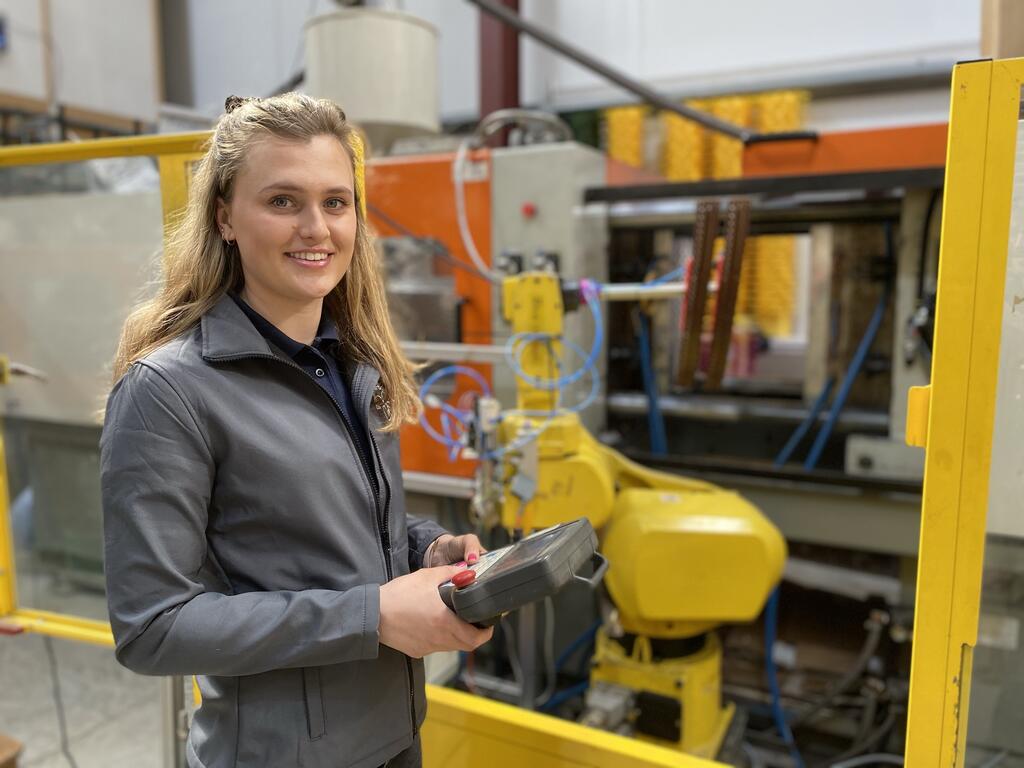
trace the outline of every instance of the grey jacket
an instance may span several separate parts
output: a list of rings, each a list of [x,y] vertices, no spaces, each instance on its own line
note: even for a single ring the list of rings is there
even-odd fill
[[[101,445],[107,593],[118,661],[139,674],[198,675],[203,702],[192,723],[187,750],[190,767],[260,766],[375,767],[408,746],[426,713],[422,663],[378,643],[379,585],[420,566],[427,546],[445,531],[434,523],[405,517],[397,434],[379,431],[385,419],[373,402],[379,373],[364,363],[348,368],[353,401],[366,420],[380,492],[376,495],[355,444],[332,398],[282,352],[272,348],[227,295],[193,329],[132,366],[110,393]]]

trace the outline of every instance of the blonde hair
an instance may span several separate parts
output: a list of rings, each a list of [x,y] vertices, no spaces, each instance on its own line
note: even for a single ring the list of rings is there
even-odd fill
[[[356,190],[357,228],[352,262],[341,282],[324,298],[324,309],[337,324],[343,353],[350,358],[370,364],[380,372],[381,384],[391,407],[384,430],[395,431],[404,422],[415,422],[422,409],[412,376],[417,368],[404,357],[389,318],[382,275],[366,220],[361,137],[336,103],[295,92],[264,99],[229,99],[191,179],[189,201],[180,219],[168,234],[165,244],[162,278],[156,296],[135,309],[125,323],[113,365],[113,382],[119,380],[133,363],[194,327],[228,290],[239,290],[245,282],[236,247],[229,247],[222,238],[215,218],[218,198],[230,201],[234,182],[253,143],[268,137],[306,142],[319,135],[335,135],[353,162]]]

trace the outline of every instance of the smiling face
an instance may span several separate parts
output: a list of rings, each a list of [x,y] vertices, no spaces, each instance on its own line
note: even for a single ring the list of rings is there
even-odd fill
[[[314,315],[319,318],[323,298],[338,284],[352,263],[357,224],[352,160],[340,141],[332,135],[318,135],[306,142],[269,137],[252,146],[234,183],[230,201],[218,200],[217,221],[224,238],[238,245],[245,285],[241,296],[270,320],[298,315]]]

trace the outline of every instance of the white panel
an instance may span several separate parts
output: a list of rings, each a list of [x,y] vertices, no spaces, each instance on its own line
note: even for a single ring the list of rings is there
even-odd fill
[[[479,10],[463,0],[405,0],[398,5],[403,11],[417,16],[431,23],[439,32],[440,104],[442,120],[474,120],[478,118],[479,104]]]
[[[832,98],[820,98],[811,100],[806,109],[806,125],[820,131],[854,130],[916,124],[945,123],[949,118],[950,92],[948,87],[919,89],[918,90]]]
[[[848,77],[851,72],[874,73],[928,71],[978,54],[981,4],[959,0],[866,0],[853,4],[816,2],[812,0],[781,0],[771,3],[684,3],[673,0],[641,0],[625,3],[609,0],[563,0],[546,4],[533,1],[524,4],[524,16],[543,6],[546,17],[536,19],[578,46],[648,84],[671,94],[753,89],[795,81]],[[547,93],[548,101],[561,107],[635,100],[576,65],[559,58],[547,70],[544,91],[524,94],[525,100]],[[540,87],[534,79],[530,88]]]
[[[696,3],[674,0],[521,0],[521,14],[669,96],[737,92],[796,85],[814,85],[941,72],[957,60],[979,56],[980,4],[971,0],[866,0],[853,4],[807,0],[782,0],[770,4],[741,0],[725,3]],[[197,109],[213,116],[221,111],[226,94],[266,95],[303,67],[302,23],[309,16],[333,10],[331,0],[187,0],[192,42],[191,60]],[[440,108],[445,122],[474,121],[479,113],[479,11],[464,0],[399,0],[392,3],[374,3],[421,17],[439,29]],[[629,102],[633,97],[521,35],[520,83],[522,103],[563,109]],[[883,98],[878,109],[869,100],[833,102],[820,113],[823,127],[925,122],[948,117],[940,96],[930,93],[918,99]]]
[[[999,360],[999,367],[990,474],[988,522],[988,532],[1024,539],[1024,509],[1021,504],[1024,493],[1024,442],[1020,439],[1024,431],[1024,119],[1018,125],[1015,169],[1010,224]]]
[[[18,376],[0,390],[0,414],[67,423],[92,424],[110,384],[110,367],[124,320],[132,306],[141,298],[159,260],[162,232],[162,217],[159,191],[132,194],[76,193],[3,198],[0,202],[0,349],[13,360],[43,370],[50,378],[44,383]]]
[[[0,95],[13,95],[47,101],[45,57],[44,53],[48,44],[43,26],[40,0],[0,0],[0,13],[7,21],[8,49],[0,54]]]
[[[54,53],[52,60],[55,97],[58,103],[106,114],[152,122],[156,122],[160,93],[157,44],[157,7],[154,0],[49,0]]]
[[[271,0],[188,0],[194,104],[198,111],[213,116],[222,112],[225,98],[232,94],[243,96],[267,96],[304,68],[304,22],[318,13],[333,11],[336,5],[328,0],[291,1]]]

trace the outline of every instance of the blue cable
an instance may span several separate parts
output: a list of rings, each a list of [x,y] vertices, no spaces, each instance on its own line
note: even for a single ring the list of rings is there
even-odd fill
[[[485,395],[490,395],[490,387],[483,375],[474,369],[460,365],[450,365],[441,368],[435,371],[421,384],[420,391],[421,398],[426,393],[435,382],[449,375],[462,374],[474,379],[484,392]]]
[[[564,338],[555,338],[551,334],[530,332],[516,334],[509,338],[505,346],[505,360],[516,376],[537,389],[548,391],[563,389],[583,377],[595,365],[603,343],[604,333],[601,312],[598,299],[594,296],[589,296],[586,300],[594,320],[595,333],[590,352],[586,354],[583,365],[571,373],[553,380],[536,377],[525,372],[520,361],[523,351],[532,343],[555,340],[567,343]]]
[[[681,278],[683,275],[684,267],[680,266],[648,282],[649,285],[655,285],[667,282]]]
[[[891,288],[891,281],[887,279],[873,314],[851,362],[825,424],[818,434],[804,463],[804,470],[809,471],[815,467],[836,423],[855,380],[864,363],[884,318]],[[885,249],[888,263],[894,267],[895,259],[892,238],[892,224],[887,222],[884,226],[885,234]]]
[[[545,702],[537,708],[538,710],[544,712],[553,710],[564,702],[582,694],[589,688],[589,681],[584,681],[554,694]]]
[[[556,659],[555,666],[556,671],[561,669],[568,659],[580,648],[592,641],[602,623],[600,619],[595,622],[569,644]]]
[[[667,441],[665,423],[658,399],[657,387],[654,374],[650,345],[649,319],[645,313],[640,312],[639,341],[642,371],[644,386],[648,402],[648,423],[651,452],[656,455],[665,455],[667,451]]]
[[[889,297],[889,287],[886,283],[867,328],[860,342],[844,378],[825,424],[818,434],[804,463],[804,469],[810,471],[815,467],[831,434],[859,372],[875,339],[884,317]]]
[[[829,378],[810,410],[800,425],[794,431],[780,452],[776,457],[773,463],[774,467],[782,467],[788,461],[803,438],[816,422],[822,409],[827,402],[835,383],[835,378]]]
[[[470,415],[453,407],[443,401],[439,406],[442,411],[442,424],[445,434],[438,433],[428,421],[425,411],[420,417],[420,424],[431,438],[437,442],[449,448],[449,459],[453,461],[463,446],[461,442],[453,437],[450,429],[451,425],[445,416],[453,418],[464,427]],[[419,394],[420,400],[425,400],[431,387],[440,379],[452,375],[461,374],[471,377],[481,388],[485,396],[490,396],[490,388],[485,378],[477,371],[466,366],[456,365],[449,365],[441,368],[433,372],[420,386]]]
[[[776,587],[768,601],[765,610],[765,664],[771,696],[773,720],[780,735],[789,748],[792,757],[797,768],[804,768],[804,762],[782,708],[781,695],[773,653],[777,630],[780,587]]]
[[[516,449],[530,440],[534,439],[544,431],[563,410],[568,412],[577,413],[583,411],[596,400],[600,392],[600,377],[596,366],[591,365],[588,369],[591,375],[591,389],[583,401],[576,405],[562,409],[556,400],[556,409],[549,411],[518,411],[506,412],[535,417],[547,417],[546,421],[536,429],[518,438],[508,445],[499,448],[487,454],[487,458],[501,458],[507,451]],[[582,357],[586,354],[579,346],[569,340],[563,339],[564,344]],[[560,388],[559,393],[559,402],[561,392]]]

